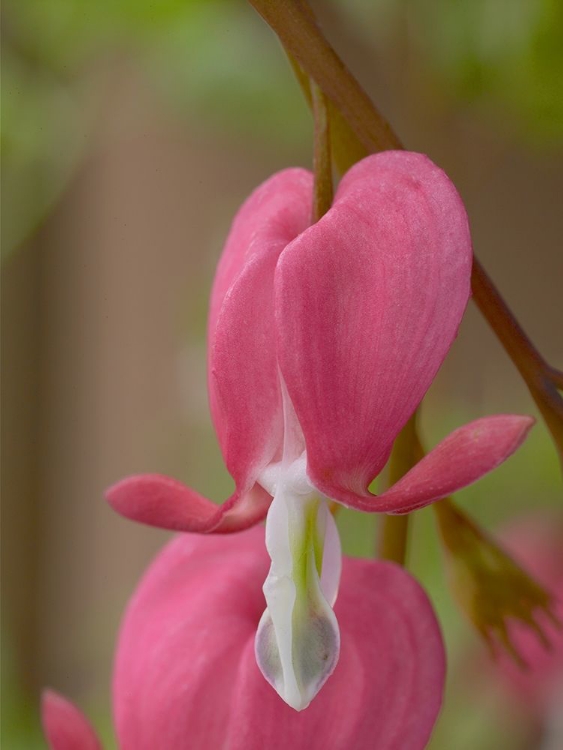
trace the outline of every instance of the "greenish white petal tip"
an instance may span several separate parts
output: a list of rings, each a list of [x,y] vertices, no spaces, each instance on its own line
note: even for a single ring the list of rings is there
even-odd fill
[[[306,460],[304,454],[289,466],[270,468],[267,476],[260,479],[273,496],[266,523],[266,544],[272,563],[263,588],[267,606],[259,624],[255,644],[257,662],[264,676],[287,704],[298,711],[306,708],[333,671],[338,661],[340,642],[339,628],[332,606],[336,599],[341,569],[341,550],[337,529],[327,503],[312,487],[306,475]]]

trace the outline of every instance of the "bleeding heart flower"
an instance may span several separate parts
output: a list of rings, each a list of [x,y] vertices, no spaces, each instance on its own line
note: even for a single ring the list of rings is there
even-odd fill
[[[379,498],[367,489],[387,461],[396,437],[424,396],[455,337],[469,296],[472,255],[467,218],[461,199],[447,176],[423,155],[404,152],[385,152],[360,161],[342,179],[331,210],[311,227],[312,174],[295,168],[276,174],[253,193],[237,214],[217,270],[211,300],[209,326],[209,391],[211,411],[226,465],[236,484],[235,493],[220,507],[174,480],[157,475],[132,476],[109,489],[108,500],[125,517],[167,529],[203,532],[229,532],[246,528],[266,516],[266,543],[272,564],[264,586],[267,605],[256,636],[256,654],[261,671],[288,704],[299,710],[307,706],[336,666],[340,645],[338,625],[332,609],[339,586],[341,557],[337,531],[326,498],[366,512],[408,513],[471,483],[506,459],[521,443],[533,419],[509,415],[483,418],[455,431]]]
[[[117,648],[113,684],[114,715],[120,750],[264,750],[301,750],[372,750],[421,750],[425,747],[441,705],[445,671],[445,662],[441,634],[430,603],[418,583],[400,567],[386,562],[345,559],[342,574],[343,583],[336,609],[342,631],[342,654],[330,682],[307,711],[298,714],[282,702],[263,680],[254,657],[254,635],[265,603],[260,587],[269,565],[261,527],[228,537],[180,535],[159,554],[143,578],[126,611]],[[43,722],[52,750],[98,750],[90,725],[71,704],[49,692],[43,705]]]

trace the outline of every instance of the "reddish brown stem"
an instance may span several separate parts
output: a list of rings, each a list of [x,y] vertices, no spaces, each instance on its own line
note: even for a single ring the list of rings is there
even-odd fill
[[[548,377],[558,390],[563,390],[563,372],[552,366],[546,363],[546,368]]]
[[[499,294],[485,270],[478,260],[474,259],[472,274],[472,285],[473,299],[480,310],[487,318],[491,327],[501,342],[506,351],[528,384],[537,386],[541,385],[541,377],[548,367],[541,357],[505,302]]]
[[[379,541],[379,557],[405,566],[408,540],[409,514],[404,515],[385,515],[382,520]],[[411,469],[419,459],[417,450],[419,445],[416,428],[417,414],[416,410],[397,438],[393,447],[389,468],[389,486],[393,485]]]
[[[524,331],[498,292],[480,262],[475,257],[472,272],[472,283],[473,299],[495,333],[524,380],[546,423],[563,459],[563,398],[556,388],[561,387],[561,373],[546,363]]]
[[[379,112],[348,69],[321,33],[310,8],[303,0],[249,0],[257,11],[277,34],[285,49],[289,51],[311,78],[315,80],[329,98],[334,102],[353,128],[366,149],[370,152],[403,147],[389,124]]]

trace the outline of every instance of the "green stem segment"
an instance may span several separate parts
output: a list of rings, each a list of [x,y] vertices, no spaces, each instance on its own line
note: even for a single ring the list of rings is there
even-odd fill
[[[406,561],[408,538],[409,515],[384,515],[382,520],[379,542],[379,558],[392,561],[404,566]],[[419,445],[416,430],[417,412],[415,412],[396,439],[391,456],[389,468],[389,485],[394,484],[412,468],[419,459],[418,452]]]
[[[381,525],[378,557],[382,559],[394,562],[402,566],[406,564],[408,537],[409,515],[384,515]]]
[[[306,0],[250,0],[252,5],[277,34],[291,59],[299,81],[311,104],[311,92],[307,95],[306,78],[314,80],[326,95],[333,129],[332,150],[336,166],[342,171],[364,155],[383,150],[403,148],[401,141],[323,35]],[[479,262],[475,258],[472,276],[472,286],[475,302],[521,374],[545,420],[563,462],[563,399],[558,390],[563,388],[563,374],[546,363],[519,324]]]
[[[326,98],[331,134],[331,156],[337,170],[343,174],[356,163],[367,156],[368,152],[360,142],[349,124],[340,111],[329,98]],[[312,108],[311,80],[291,53],[286,47],[285,51],[304,96],[310,108]]]
[[[275,32],[285,48],[298,62],[303,69],[322,89],[343,114],[368,152],[402,147],[398,138],[382,115],[376,109],[368,96],[322,34],[316,22],[311,9],[304,0],[250,0],[251,4]]]

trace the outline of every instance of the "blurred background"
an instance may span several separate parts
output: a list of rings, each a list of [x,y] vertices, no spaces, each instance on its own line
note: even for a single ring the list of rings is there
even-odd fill
[[[96,0],[4,0],[2,62],[3,257],[2,278],[3,421],[2,522],[2,734],[6,749],[43,747],[37,714],[40,689],[49,685],[80,704],[111,748],[110,680],[113,644],[123,608],[139,576],[168,535],[118,518],[103,502],[104,487],[132,472],[161,472],[175,476],[220,502],[232,489],[210,425],[205,380],[207,302],[215,266],[233,214],[252,188],[280,167],[311,163],[311,119],[276,38],[244,0]],[[426,153],[449,173],[465,199],[477,253],[547,360],[562,367],[563,191],[563,10],[555,0],[321,0],[313,3],[329,38],[409,147]],[[484,649],[450,599],[431,510],[416,513],[409,566],[429,589],[443,624],[451,662],[447,699],[431,745],[435,749],[535,748],[533,720],[515,708],[488,677],[486,689],[467,673],[468,657],[484,658]],[[459,337],[423,406],[424,437],[430,446],[461,422],[496,411],[537,413],[525,387],[479,314],[470,306]],[[504,467],[459,495],[460,503],[491,530],[529,511],[558,506],[560,491],[560,466],[541,421],[525,445]],[[343,512],[339,518],[348,554],[373,555],[377,520]]]

